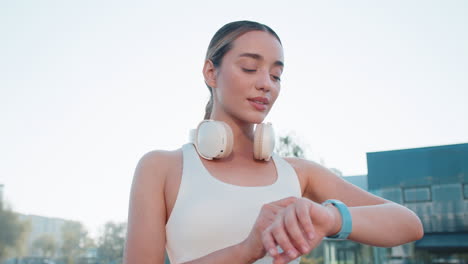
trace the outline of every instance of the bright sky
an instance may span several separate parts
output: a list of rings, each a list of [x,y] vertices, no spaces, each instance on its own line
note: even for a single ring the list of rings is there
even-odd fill
[[[142,154],[155,149],[176,149],[187,141],[189,129],[195,127],[202,118],[208,95],[201,72],[206,49],[211,38],[218,28],[231,21],[244,19],[253,20],[270,25],[279,35],[284,45],[285,63],[281,94],[267,121],[271,121],[280,135],[293,131],[307,150],[308,158],[317,161],[323,160],[326,166],[337,168],[347,175],[367,174],[365,152],[468,142],[468,1],[372,1],[290,1],[232,1],[225,5],[218,1],[50,1],[18,1],[1,1],[0,9],[0,182],[5,185],[5,197],[17,212],[64,218],[82,221],[93,233],[108,220],[126,221],[129,191],[135,166]]]

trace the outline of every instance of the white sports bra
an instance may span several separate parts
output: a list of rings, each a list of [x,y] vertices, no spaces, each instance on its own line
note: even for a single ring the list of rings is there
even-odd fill
[[[301,190],[299,180],[293,168],[283,159],[274,153],[272,157],[277,171],[277,180],[272,185],[250,187],[234,185],[223,182],[214,177],[207,171],[193,145],[189,143],[182,146],[183,156],[183,171],[179,190],[174,207],[166,225],[166,248],[171,264],[178,264],[199,258],[213,252],[241,242],[247,238],[254,224],[261,209],[262,205],[291,196],[301,197]],[[271,257],[267,256],[255,262],[255,264],[273,263]],[[299,263],[299,258],[290,263]],[[228,263],[236,263],[235,259]]]

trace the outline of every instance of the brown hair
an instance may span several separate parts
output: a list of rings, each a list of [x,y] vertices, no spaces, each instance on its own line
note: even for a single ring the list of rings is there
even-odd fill
[[[221,66],[222,59],[227,52],[232,49],[233,41],[242,35],[248,32],[257,30],[267,32],[271,34],[281,43],[281,41],[277,34],[269,27],[263,24],[256,22],[243,20],[245,21],[237,21],[229,23],[220,28],[215,34],[211,40],[208,47],[205,60],[211,60],[216,69]],[[205,83],[208,88],[210,92],[210,99],[206,106],[204,119],[209,119],[211,115],[213,104],[213,96],[212,87]]]

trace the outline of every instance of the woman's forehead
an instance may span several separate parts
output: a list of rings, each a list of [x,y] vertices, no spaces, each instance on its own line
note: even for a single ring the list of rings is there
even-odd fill
[[[261,31],[251,31],[242,35],[233,41],[233,45],[230,54],[236,59],[240,57],[253,57],[251,56],[245,56],[245,54],[256,54],[260,56],[258,59],[260,59],[283,62],[283,49],[278,39],[271,34],[267,32]]]

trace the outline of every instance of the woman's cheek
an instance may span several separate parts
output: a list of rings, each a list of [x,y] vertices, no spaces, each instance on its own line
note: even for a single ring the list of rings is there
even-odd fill
[[[273,96],[272,104],[272,106],[278,97],[280,93],[280,87],[278,86],[279,87],[274,87],[272,91],[272,98]]]

